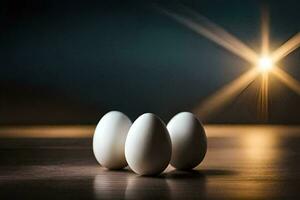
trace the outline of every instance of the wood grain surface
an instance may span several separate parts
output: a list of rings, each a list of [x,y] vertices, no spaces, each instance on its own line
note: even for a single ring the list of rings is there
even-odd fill
[[[92,138],[58,138],[0,138],[0,199],[300,199],[300,129],[280,128],[269,128],[256,126],[235,128],[227,126],[218,128],[215,133],[208,132],[208,152],[202,164],[192,171],[178,171],[169,166],[159,177],[140,177],[128,169],[117,171],[111,171],[101,168],[94,159],[91,147]]]

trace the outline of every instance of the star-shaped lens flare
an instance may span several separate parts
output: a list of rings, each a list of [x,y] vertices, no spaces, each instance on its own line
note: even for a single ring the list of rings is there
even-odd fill
[[[261,57],[258,61],[258,66],[260,71],[263,72],[267,72],[271,70],[272,70],[273,66],[273,63],[271,58],[266,56]]]
[[[261,56],[237,38],[228,32],[205,17],[184,6],[179,6],[176,11],[165,9],[161,9],[162,12],[197,33],[207,38],[229,51],[247,61],[253,66],[250,70],[228,84],[224,86],[195,107],[194,112],[199,115],[203,120],[207,119],[220,109],[231,101],[243,91],[256,79],[261,75],[261,81],[262,79],[258,103],[259,115],[262,120],[266,121],[268,117],[268,84],[269,74],[272,74],[288,87],[299,95],[300,95],[300,83],[275,64],[300,46],[300,31],[273,52],[269,52],[269,15],[268,10],[265,6],[262,10],[262,21],[261,25],[262,35],[262,45]]]

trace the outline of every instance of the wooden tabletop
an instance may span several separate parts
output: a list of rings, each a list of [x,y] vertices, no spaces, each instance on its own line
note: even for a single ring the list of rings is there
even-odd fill
[[[178,171],[169,166],[164,173],[156,177],[146,177],[138,176],[128,169],[117,171],[111,171],[101,168],[93,157],[91,146],[92,138],[58,138],[9,138],[0,138],[0,199],[89,199],[217,199],[300,199],[300,129],[285,127],[280,128],[255,126],[251,127],[231,127],[225,126],[208,133],[208,152],[202,164],[192,171]]]

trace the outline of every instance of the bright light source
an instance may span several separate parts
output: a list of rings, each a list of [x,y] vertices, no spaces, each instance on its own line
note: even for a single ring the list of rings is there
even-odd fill
[[[258,66],[260,70],[260,71],[264,72],[269,71],[272,69],[273,65],[272,61],[269,57],[263,56],[265,57],[261,57],[258,62]]]

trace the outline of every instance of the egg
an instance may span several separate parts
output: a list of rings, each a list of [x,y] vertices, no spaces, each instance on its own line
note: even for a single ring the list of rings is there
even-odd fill
[[[127,164],[124,153],[125,143],[128,131],[132,123],[128,117],[124,114],[118,111],[111,111],[104,115],[99,122],[95,130],[93,138],[93,149],[94,155],[99,164],[106,168],[111,169],[121,169],[127,166]]]
[[[160,174],[168,165],[171,158],[171,142],[169,134],[164,123],[160,118],[155,115],[151,113],[145,113],[136,119],[129,130],[125,145],[125,156],[128,164],[131,169],[136,173],[140,175],[153,175]]]
[[[167,125],[168,130],[170,135],[172,146],[172,154],[170,164],[175,168],[181,170],[187,170],[192,169],[201,163],[205,156],[207,149],[207,140],[204,128],[200,121],[199,121],[195,115],[189,112],[181,112],[176,115],[171,119]]]

